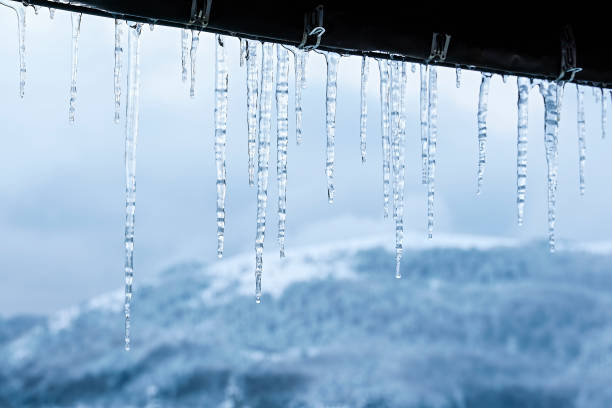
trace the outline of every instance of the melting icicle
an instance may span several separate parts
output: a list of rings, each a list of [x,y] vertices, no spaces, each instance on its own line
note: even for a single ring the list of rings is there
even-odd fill
[[[301,144],[303,140],[302,127],[302,89],[304,89],[306,85],[306,72],[305,74],[307,53],[303,50],[299,49],[294,49],[293,53],[294,55],[295,79],[295,105],[296,127],[296,141],[297,145]]]
[[[602,139],[605,139],[606,135],[607,121],[607,100],[605,97],[603,88],[600,89],[601,103],[601,119],[602,135]]]
[[[428,90],[428,66],[421,64],[420,67],[420,120],[421,140],[422,180],[422,184],[428,184],[428,133],[429,129],[428,120],[429,95]]]
[[[217,182],[216,180],[217,200],[217,257],[222,259],[224,247],[225,211],[226,181],[226,172],[225,157],[227,126],[228,100],[228,71],[225,52],[224,41],[220,35],[216,35],[216,57],[215,110],[215,155]]]
[[[361,74],[361,104],[360,127],[360,142],[362,164],[366,162],[366,143],[367,121],[367,89],[369,70],[369,60],[364,56],[362,57]]]
[[[388,218],[389,213],[390,175],[390,134],[389,136],[390,126],[389,97],[389,61],[379,59],[378,62],[380,77],[380,86],[381,112],[381,136],[383,160],[383,192],[384,218]]]
[[[428,99],[429,103],[428,110],[428,173],[428,196],[428,236],[431,240],[433,236],[434,214],[435,175],[437,138],[437,102],[438,98],[437,91],[437,68],[433,65],[429,71],[429,94]]]
[[[335,193],[334,184],[335,139],[335,122],[336,112],[337,90],[337,76],[338,64],[340,59],[340,55],[336,53],[330,52],[325,54],[327,65],[326,103],[326,122],[327,144],[326,151],[327,155],[326,162],[326,171],[328,186],[328,202],[333,203]]]
[[[239,60],[240,68],[244,66],[245,59],[245,55],[247,51],[248,45],[248,41],[242,38],[239,39],[240,43],[239,45],[240,49],[240,55]]]
[[[26,66],[25,61],[25,44],[26,14],[24,5],[11,0],[0,0],[0,5],[4,5],[14,10],[17,16],[18,24],[19,50],[20,80],[19,87],[20,89],[19,94],[22,99],[25,93]]]
[[[540,91],[544,99],[545,111],[545,144],[547,167],[548,193],[548,225],[549,245],[551,253],[555,251],[555,229],[556,215],[555,211],[556,203],[557,184],[558,162],[558,124],[559,118],[557,100],[558,102],[558,85],[554,82],[540,83]]]
[[[580,194],[584,196],[585,190],[585,177],[586,145],[586,126],[584,108],[584,89],[577,84],[576,83],[577,99],[577,122],[578,134],[579,156],[579,182]]]
[[[187,29],[181,29],[181,59],[182,75],[181,73],[182,82],[186,82],[187,78],[187,62],[189,50],[188,42],[189,40],[189,33]]]
[[[462,68],[458,67],[456,69],[456,88],[460,88],[461,84],[461,69]]]
[[[69,105],[69,122],[74,124],[75,116],[75,108],[77,93],[77,89],[76,85],[77,77],[78,49],[78,37],[79,37],[82,14],[80,13],[71,13],[72,31],[72,55],[71,78],[70,98]]]
[[[289,77],[289,53],[287,49],[279,45],[277,49],[278,56],[277,69],[276,99],[277,119],[277,171],[278,193],[278,240],[281,258],[285,257],[285,236],[286,214],[286,197],[287,175],[288,124],[288,95],[289,87],[288,83]]]
[[[403,249],[404,225],[403,227],[404,203],[405,175],[405,154],[406,132],[406,97],[407,67],[407,63],[401,63],[401,82],[400,93],[399,146],[398,167],[399,173],[397,179],[397,193],[398,197],[395,211],[396,217],[395,221],[396,227],[396,278],[401,278],[401,272],[400,265]]]
[[[519,227],[523,224],[525,200],[526,196],[527,159],[527,145],[528,141],[527,137],[528,125],[528,100],[530,85],[528,78],[521,77],[517,77],[518,99],[517,105],[518,115],[518,122],[517,126],[518,130],[517,141],[517,199],[518,221]]]
[[[130,351],[130,328],[132,289],[134,269],[133,261],[135,223],[136,185],[135,171],[136,167],[136,149],[138,134],[139,96],[140,68],[139,69],[141,24],[130,25],[128,37],[128,68],[126,114],[125,141],[126,196],[126,215],[125,238],[125,303],[124,307],[125,319],[125,349]]]
[[[255,270],[256,288],[256,302],[260,304],[261,298],[261,280],[263,269],[263,254],[266,224],[266,214],[270,147],[271,114],[273,93],[275,60],[275,45],[271,43],[264,43],[262,53],[263,55],[259,120],[258,165],[257,184],[258,182],[257,203],[257,229],[255,246],[256,256],[256,266]]]
[[[115,105],[114,122],[119,124],[120,114],[121,88],[121,77],[120,77],[122,65],[122,57],[123,49],[121,45],[122,25],[122,21],[118,19],[115,19],[115,37],[114,60],[114,87]]]
[[[247,67],[247,114],[248,136],[248,165],[249,185],[254,185],[255,163],[255,156],[257,148],[257,139],[258,127],[257,114],[259,98],[259,76],[261,68],[261,60],[258,55],[258,43],[254,41],[248,42]]]
[[[489,73],[482,73],[482,77],[479,94],[478,111],[478,140],[479,150],[478,171],[477,194],[479,195],[481,192],[486,160],[487,123],[488,103],[488,97],[491,74]]]
[[[191,99],[195,97],[195,92],[196,70],[196,58],[197,50],[199,42],[199,31],[192,30],[192,39],[190,52],[191,68],[191,78],[190,95]]]

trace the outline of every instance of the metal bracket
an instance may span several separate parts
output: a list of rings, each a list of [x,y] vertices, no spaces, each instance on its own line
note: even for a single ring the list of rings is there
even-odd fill
[[[190,24],[197,24],[203,27],[207,27],[209,22],[212,0],[192,0],[191,14],[190,19]]]
[[[427,65],[428,64],[433,61],[445,61],[451,37],[451,35],[442,33],[434,33],[433,34],[430,54],[426,61]]]
[[[304,30],[302,40],[298,47],[299,49],[310,50],[316,49],[320,44],[322,35],[326,32],[323,26],[323,5],[318,5],[313,11],[305,13],[304,18]]]
[[[562,29],[560,38],[561,42],[561,61],[560,74],[556,81],[566,81],[565,76],[569,74],[568,82],[572,82],[576,73],[582,71],[582,68],[577,67],[576,60],[576,44],[571,25],[567,25]]]

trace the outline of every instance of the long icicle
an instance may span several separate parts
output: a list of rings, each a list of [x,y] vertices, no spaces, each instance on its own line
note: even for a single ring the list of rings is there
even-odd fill
[[[429,107],[428,78],[428,65],[420,64],[420,119],[421,141],[422,180],[422,184],[428,184],[428,134],[429,130],[428,119],[429,116],[428,111]]]
[[[604,89],[602,88],[600,89],[601,105],[601,119],[602,135],[602,139],[605,139],[606,135],[607,121],[607,100],[604,93]]]
[[[586,150],[586,126],[584,108],[584,89],[577,84],[576,83],[577,101],[577,126],[578,136],[579,158],[579,186],[580,194],[584,196],[585,190],[585,172]]]
[[[24,5],[14,1],[8,0],[0,0],[0,4],[8,7],[14,10],[16,14],[18,22],[19,51],[19,63],[20,71],[19,94],[22,99],[25,94],[26,67],[25,60],[25,41],[26,19],[26,14]]]
[[[288,128],[288,95],[289,87],[288,83],[289,79],[289,52],[285,47],[278,45],[277,50],[278,57],[277,68],[276,99],[277,121],[277,172],[278,194],[278,241],[281,258],[285,257],[286,203],[287,173]]]
[[[437,68],[433,65],[429,70],[429,94],[428,99],[429,103],[428,110],[428,173],[428,196],[428,238],[433,238],[434,214],[435,175],[437,139],[437,102],[438,98],[437,91]]]
[[[226,173],[225,155],[227,131],[228,99],[228,81],[229,79],[224,40],[218,33],[215,37],[216,51],[215,80],[215,151],[216,173],[217,210],[216,214],[217,222],[217,257],[222,259],[224,247],[225,215]]]
[[[456,69],[456,88],[460,88],[461,84],[461,69],[462,68],[458,67]]]
[[[403,62],[401,66],[400,109],[400,113],[399,124],[400,128],[399,135],[399,173],[397,181],[397,187],[398,199],[396,209],[396,217],[395,221],[396,227],[396,278],[401,278],[401,270],[400,265],[403,252],[404,224],[403,218],[404,214],[404,200],[405,178],[405,154],[406,132],[406,113],[407,115],[406,100],[407,72],[407,63]]]
[[[128,40],[128,68],[126,114],[125,141],[126,196],[125,252],[125,303],[124,307],[125,319],[125,349],[130,350],[131,307],[133,276],[134,272],[133,258],[134,244],[135,222],[136,187],[136,149],[138,134],[139,98],[140,67],[139,69],[141,24],[130,25]]]
[[[390,137],[389,133],[390,129],[389,96],[389,62],[386,60],[379,59],[378,63],[380,78],[381,121],[381,137],[383,162],[383,200],[384,218],[388,218],[389,213],[390,175]]]
[[[189,31],[186,29],[181,29],[181,79],[184,84],[187,80],[188,73],[187,66],[187,62],[189,55]]]
[[[523,225],[525,200],[526,196],[527,158],[527,146],[528,140],[527,136],[528,128],[528,100],[530,85],[529,79],[524,77],[517,77],[518,98],[517,107],[518,114],[517,133],[517,198],[518,226]]]
[[[248,151],[248,169],[249,185],[254,185],[255,181],[255,159],[257,148],[258,120],[257,116],[259,99],[259,79],[261,68],[261,59],[258,54],[258,41],[248,41],[246,60],[247,66],[247,115],[248,137],[247,145]]]
[[[326,172],[328,188],[328,202],[333,203],[335,193],[334,180],[335,144],[335,123],[336,113],[337,91],[337,76],[338,64],[340,59],[340,55],[336,53],[330,52],[325,54],[327,65],[326,100],[326,132],[327,136],[326,155]]]
[[[361,72],[361,102],[360,125],[360,141],[361,157],[362,163],[366,163],[366,149],[367,127],[367,88],[369,72],[369,60],[364,56],[362,57]]]
[[[303,142],[302,117],[303,112],[302,103],[302,91],[305,87],[306,83],[305,68],[306,70],[306,59],[307,55],[306,51],[297,48],[293,50],[295,73],[295,102],[294,100],[295,108],[296,130],[296,144],[299,145]]]
[[[271,118],[274,78],[275,58],[275,45],[271,43],[264,43],[262,53],[263,55],[259,120],[258,163],[258,172],[257,183],[258,187],[257,198],[257,227],[255,247],[256,255],[256,266],[255,271],[256,289],[255,294],[257,303],[261,303],[261,281],[263,270],[263,254],[265,235],[268,180],[269,169]]]
[[[482,73],[482,77],[479,94],[478,111],[478,144],[479,148],[478,165],[478,171],[477,192],[478,196],[481,192],[486,161],[487,124],[488,102],[489,87],[491,75],[490,73]]]
[[[544,100],[545,110],[545,144],[547,168],[548,192],[548,231],[549,247],[551,252],[555,252],[555,234],[556,212],[557,179],[558,169],[558,125],[559,121],[558,104],[558,85],[554,82],[542,82],[539,86]]]
[[[195,95],[196,69],[196,61],[197,51],[199,43],[199,36],[200,32],[196,30],[191,30],[192,38],[190,51],[191,69],[190,97],[194,99]]]
[[[121,45],[122,27],[122,20],[115,19],[115,36],[114,59],[114,91],[115,103],[114,122],[119,124],[120,116],[121,92],[121,77],[122,59],[123,49]]]
[[[71,13],[72,31],[72,52],[71,75],[70,100],[69,101],[69,122],[74,124],[75,118],[75,108],[77,93],[77,76],[78,54],[78,37],[79,37],[82,14],[80,13]]]

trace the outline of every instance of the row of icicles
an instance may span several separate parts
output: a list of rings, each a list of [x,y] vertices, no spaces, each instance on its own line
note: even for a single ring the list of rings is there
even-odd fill
[[[307,52],[294,47],[240,39],[240,66],[246,65],[248,148],[248,178],[250,186],[257,184],[256,259],[255,272],[257,304],[261,301],[261,284],[265,233],[272,116],[272,105],[275,100],[277,127],[278,239],[281,257],[285,256],[288,127],[289,117],[288,103],[290,54],[293,58],[294,74],[296,144],[302,144],[302,91],[306,85]],[[403,248],[403,232],[406,124],[406,88],[408,69],[415,73],[418,65],[396,60],[377,59],[380,79],[383,206],[385,219],[391,212],[395,223],[396,278],[401,278],[400,265]],[[555,250],[555,209],[557,185],[559,119],[565,83],[534,80],[518,77],[517,170],[517,202],[518,224],[522,226],[526,192],[528,103],[529,88],[537,85],[544,100],[545,110],[545,144],[548,178],[548,239],[551,252]],[[133,274],[134,225],[136,184],[135,173],[139,102],[139,48],[142,23],[128,23],[128,59],[125,134],[126,194],[125,261],[125,349],[130,350],[130,322]],[[224,36],[215,35],[215,147],[217,206],[217,256],[222,258],[224,246],[226,179],[225,150],[227,133],[228,89],[229,76]],[[427,226],[429,239],[433,234],[437,130],[437,66],[420,64],[420,138],[422,166],[422,183],[427,185]],[[341,56],[332,52],[317,51],[325,56],[327,65],[326,98],[326,167],[328,202],[333,203],[334,195],[335,124],[338,66]],[[481,192],[486,160],[488,91],[492,73],[482,73],[478,106],[478,153],[477,195]],[[189,30],[182,29],[181,34],[181,78],[186,83],[190,64],[190,96],[195,96],[195,66],[200,32],[192,30],[190,43]],[[114,121],[119,124],[121,105],[122,38],[123,22],[115,19],[114,78]],[[82,14],[72,13],[72,63],[69,108],[69,121],[73,124],[75,115],[78,43]],[[361,87],[360,142],[362,163],[366,161],[367,89],[370,58],[361,57]],[[22,4],[9,0],[0,0],[0,4],[11,7],[17,13],[19,32],[20,96],[24,97],[25,79],[25,9]],[[580,194],[584,194],[585,138],[584,87],[577,86]],[[602,137],[605,137],[607,103],[604,89],[594,90],[602,106]],[[456,86],[460,87],[462,69],[456,68]]]

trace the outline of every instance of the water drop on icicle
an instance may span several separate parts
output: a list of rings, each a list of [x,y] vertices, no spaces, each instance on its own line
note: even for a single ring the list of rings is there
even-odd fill
[[[259,41],[248,41],[247,61],[247,116],[248,138],[247,146],[248,148],[248,169],[249,185],[254,185],[255,181],[255,160],[257,148],[258,122],[257,114],[259,99],[259,79],[261,68],[261,59],[258,54]]]
[[[336,112],[337,90],[337,76],[338,64],[340,59],[340,55],[336,53],[330,52],[325,54],[327,65],[326,100],[326,132],[327,136],[326,157],[326,170],[328,189],[328,202],[333,203],[335,193],[334,180],[335,143],[335,124]]]
[[[462,68],[458,67],[456,69],[456,88],[460,88],[461,84],[461,69]]]
[[[191,69],[191,76],[190,95],[191,99],[195,97],[195,92],[196,70],[196,60],[197,50],[199,42],[199,31],[192,30],[192,38],[190,51]]]
[[[216,173],[217,209],[216,215],[217,221],[217,257],[222,259],[224,247],[225,211],[226,181],[226,171],[225,156],[227,129],[228,99],[228,82],[229,78],[224,43],[224,39],[219,35],[215,36],[216,51],[215,80],[215,151]],[[193,34],[196,39],[198,34]]]
[[[122,25],[122,21],[118,19],[115,19],[115,36],[114,59],[114,89],[115,103],[114,122],[119,124],[120,114],[121,88],[121,77],[122,59],[123,49],[121,45]]]
[[[187,78],[187,61],[189,53],[189,48],[188,44],[189,38],[189,31],[186,29],[181,29],[181,76],[182,82],[186,82]]]
[[[271,43],[264,43],[262,49],[263,58],[261,83],[260,92],[261,92],[259,118],[258,157],[257,186],[257,228],[255,245],[256,257],[255,277],[256,283],[256,302],[260,304],[261,298],[261,281],[263,270],[263,254],[266,224],[267,191],[268,185],[270,146],[271,116],[273,92],[275,63],[275,45]]]
[[[390,180],[390,134],[389,136],[390,126],[389,97],[389,62],[386,60],[379,59],[378,63],[380,79],[380,88],[379,86],[381,105],[381,137],[383,162],[383,192],[384,218],[388,218],[389,212],[389,200],[390,188],[389,184]]]
[[[517,200],[518,222],[519,226],[523,224],[524,210],[526,195],[527,159],[527,145],[528,141],[527,137],[528,125],[528,99],[530,86],[528,78],[521,77],[517,77],[518,98],[517,107],[518,114],[517,133]]]
[[[479,94],[478,111],[478,144],[479,148],[478,171],[477,194],[481,193],[486,160],[487,123],[488,103],[489,86],[491,75],[490,73],[482,73],[482,77]]]
[[[551,253],[555,251],[555,235],[557,182],[558,166],[558,126],[559,122],[558,103],[558,87],[556,83],[552,82],[542,82],[540,85],[540,92],[543,96],[545,108],[545,146],[547,167],[548,193],[548,225],[549,245]]]
[[[428,119],[429,96],[428,89],[428,65],[420,64],[420,119],[421,141],[422,178],[422,184],[428,184],[428,134],[429,130]]]
[[[307,52],[300,49],[294,49],[293,52],[294,56],[295,78],[295,103],[296,131],[296,141],[297,145],[301,144],[303,140],[302,127],[302,115],[303,111],[302,106],[302,91],[306,85],[306,71],[305,73],[307,58]]]
[[[433,65],[429,70],[429,94],[428,99],[429,103],[428,110],[428,171],[427,176],[428,184],[428,238],[433,238],[434,212],[435,177],[435,175],[437,139],[437,103],[438,99],[437,82],[437,68]]]
[[[360,141],[361,157],[362,163],[365,163],[366,159],[367,115],[367,88],[369,72],[369,60],[364,56],[362,57],[361,72],[361,103],[360,126]]]
[[[82,14],[80,13],[71,13],[72,31],[72,53],[71,76],[71,82],[69,106],[69,122],[74,124],[75,118],[75,108],[77,93],[77,75],[78,53],[78,37],[79,37]]]
[[[289,79],[289,51],[282,46],[278,45],[277,50],[278,55],[277,70],[276,99],[277,121],[277,171],[278,193],[278,240],[281,258],[285,257],[286,194],[287,182],[287,160],[288,138],[288,95],[289,87],[288,83]]]
[[[577,101],[577,127],[578,135],[579,157],[579,186],[580,194],[584,196],[585,190],[585,172],[586,150],[586,126],[584,108],[584,89],[577,84],[576,83]]]
[[[17,16],[19,45],[19,62],[20,70],[19,75],[20,79],[19,86],[19,94],[22,99],[25,93],[26,68],[25,59],[25,41],[26,19],[26,13],[24,5],[11,0],[0,0],[0,4],[8,7],[14,10]]]
[[[138,134],[139,96],[140,70],[139,65],[141,24],[130,25],[128,37],[128,67],[126,112],[125,145],[126,193],[125,255],[125,303],[124,307],[125,319],[125,349],[130,350],[131,307],[133,276],[134,272],[133,259],[135,223],[136,187],[136,149]]]
[[[601,95],[600,93],[601,99],[601,119],[602,135],[602,139],[605,139],[606,135],[607,121],[607,100],[604,93],[604,89],[602,88],[600,89]]]

